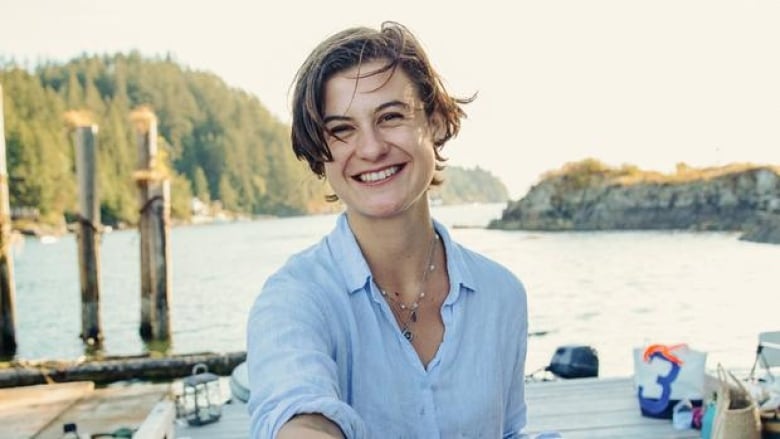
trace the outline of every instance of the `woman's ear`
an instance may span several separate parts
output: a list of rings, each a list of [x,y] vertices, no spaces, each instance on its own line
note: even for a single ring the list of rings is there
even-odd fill
[[[440,144],[446,136],[446,125],[444,119],[442,115],[438,113],[434,113],[428,118],[428,122],[431,130],[434,143],[437,147],[443,146]]]

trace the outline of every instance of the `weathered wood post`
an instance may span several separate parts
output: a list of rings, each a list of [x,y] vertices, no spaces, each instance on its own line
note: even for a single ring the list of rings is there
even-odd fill
[[[15,317],[15,286],[13,272],[13,261],[11,249],[11,218],[10,214],[8,180],[6,158],[6,149],[4,131],[3,91],[0,83],[0,356],[12,356],[16,352]]]
[[[76,147],[76,166],[79,196],[79,226],[77,230],[81,292],[81,314],[82,328],[81,337],[88,345],[98,345],[102,344],[103,337],[100,310],[100,260],[99,256],[101,223],[100,219],[99,198],[97,183],[97,137],[98,129],[97,125],[80,123],[76,127],[74,133],[74,140]]]
[[[172,280],[171,275],[169,236],[170,232],[170,183],[165,165],[158,154],[157,143],[157,117],[147,109],[140,109],[133,112],[132,116],[136,129],[138,156],[137,168],[134,177],[139,190],[139,221],[141,272],[141,321],[139,331],[143,340],[167,342],[171,339],[170,301]]]

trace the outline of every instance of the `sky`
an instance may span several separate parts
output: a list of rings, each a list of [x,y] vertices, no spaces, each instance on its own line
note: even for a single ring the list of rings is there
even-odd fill
[[[418,36],[451,93],[462,96],[479,95],[466,109],[468,115],[459,137],[444,147],[450,165],[482,167],[503,180],[514,199],[523,195],[544,172],[590,156],[611,165],[633,164],[645,169],[671,173],[679,161],[698,167],[744,162],[780,165],[780,0],[572,0],[506,1],[398,0],[386,2],[343,0],[311,1],[235,1],[135,0],[129,3],[111,0],[0,0],[0,57],[26,61],[31,65],[44,60],[64,61],[83,53],[100,54],[137,50],[148,56],[171,54],[184,67],[216,73],[230,85],[253,94],[282,121],[289,124],[289,86],[298,67],[315,45],[330,34],[355,25],[378,27],[383,20],[399,21]]]

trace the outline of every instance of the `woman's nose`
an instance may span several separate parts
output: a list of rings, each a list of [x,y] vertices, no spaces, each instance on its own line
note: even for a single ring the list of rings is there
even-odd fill
[[[377,130],[376,128],[363,130],[359,137],[356,152],[358,156],[366,160],[374,161],[384,156],[389,149],[389,145]]]

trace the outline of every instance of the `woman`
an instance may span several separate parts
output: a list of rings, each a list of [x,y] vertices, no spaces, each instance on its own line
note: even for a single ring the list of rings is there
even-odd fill
[[[440,150],[449,139],[457,135],[467,99],[455,99],[447,93],[418,41],[404,26],[385,22],[379,30],[352,27],[325,40],[312,52],[297,74],[294,88],[292,138],[293,151],[319,176],[327,179],[335,194],[346,206],[333,231],[318,244],[292,257],[280,270],[268,279],[250,314],[248,325],[248,361],[251,395],[252,438],[390,438],[519,437],[526,420],[524,381],[527,329],[526,295],[522,285],[506,268],[453,242],[445,227],[431,218],[427,194],[429,187],[440,182],[436,172],[442,169]]]

